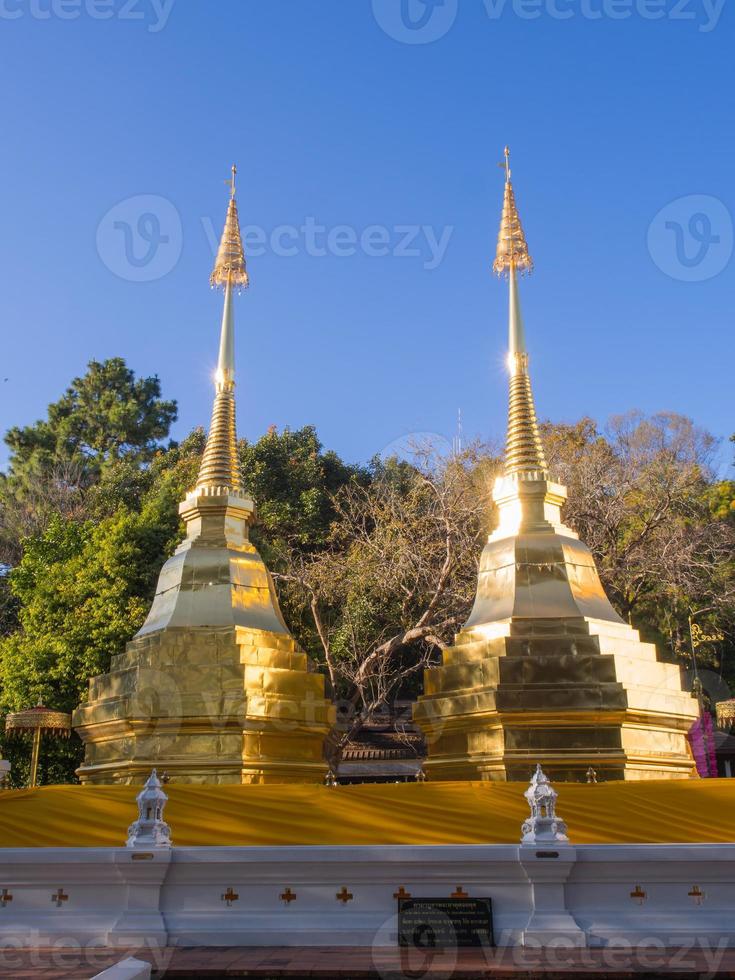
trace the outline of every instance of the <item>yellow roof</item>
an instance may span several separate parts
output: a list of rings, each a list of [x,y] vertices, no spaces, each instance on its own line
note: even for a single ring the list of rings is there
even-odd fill
[[[210,786],[168,784],[169,803],[164,813],[176,845],[321,845],[519,843],[521,824],[528,814],[522,783],[429,783],[419,784],[366,785],[333,788],[314,785]],[[735,780],[618,782],[594,785],[558,783],[558,812],[567,823],[572,843],[719,843],[735,841]],[[4,847],[83,846],[119,846],[126,840],[128,826],[137,816],[135,801],[140,786],[97,787],[61,785],[35,789],[0,792],[0,844]]]

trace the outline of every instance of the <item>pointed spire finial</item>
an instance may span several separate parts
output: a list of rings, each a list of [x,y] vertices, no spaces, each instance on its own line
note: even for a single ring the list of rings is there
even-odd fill
[[[225,292],[217,368],[215,376],[215,396],[210,428],[197,482],[197,490],[208,492],[241,494],[242,485],[237,454],[237,445],[234,390],[235,384],[233,287],[247,287],[249,282],[242,243],[235,195],[237,167],[233,164],[229,181],[230,196],[223,234],[210,282],[212,286],[222,286]]]
[[[547,466],[539,431],[528,369],[528,359],[518,285],[518,273],[533,271],[533,265],[517,211],[511,179],[510,150],[506,145],[504,163],[499,165],[505,169],[506,178],[503,210],[494,272],[509,279],[509,334],[508,363],[510,378],[509,416],[505,460],[506,474],[524,475],[546,474]]]
[[[530,255],[515,201],[510,164],[510,149],[507,145],[504,152],[505,160],[499,165],[505,169],[506,180],[503,209],[495,261],[493,267],[495,273],[499,276],[509,275],[512,268],[521,273],[533,271],[533,261]]]
[[[224,227],[213,271],[210,277],[210,286],[215,287],[219,286],[225,288],[229,285],[240,288],[247,288],[249,280],[240,229],[236,198],[236,179],[237,169],[234,163],[231,169],[231,178],[226,182],[230,188],[230,198]]]

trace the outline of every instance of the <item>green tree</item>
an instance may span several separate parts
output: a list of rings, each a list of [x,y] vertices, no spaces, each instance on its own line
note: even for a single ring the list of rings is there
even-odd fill
[[[545,425],[543,433],[551,470],[568,487],[569,495],[563,517],[592,549],[606,589],[616,609],[661,650],[690,664],[689,614],[701,611],[701,622],[708,633],[722,632],[726,638],[720,645],[704,645],[696,651],[699,664],[714,674],[733,675],[732,633],[735,622],[735,528],[732,483],[717,480],[711,466],[716,440],[685,417],[666,412],[650,417],[635,412],[613,418],[603,431],[589,418],[572,425]]]
[[[74,379],[63,396],[48,406],[47,418],[28,426],[11,428],[4,437],[10,451],[9,472],[0,475],[0,566],[13,566],[20,556],[22,538],[42,532],[50,518],[57,513],[78,522],[87,516],[87,490],[98,482],[106,467],[124,462],[132,469],[139,470],[150,462],[167,436],[177,411],[175,402],[162,400],[158,377],[137,378],[120,357],[101,362],[90,361],[85,375]]]
[[[710,489],[709,496],[709,504],[712,515],[716,520],[727,521],[735,525],[735,481],[727,480],[716,482]]]
[[[84,468],[85,474],[94,474],[105,461],[129,456],[143,462],[152,458],[161,440],[166,437],[177,413],[176,401],[162,401],[158,376],[137,379],[122,358],[112,358],[102,362],[90,361],[85,375],[74,379],[62,398],[48,406],[47,418],[24,428],[13,427],[4,438],[11,451],[10,472],[13,477],[36,476],[60,461],[74,461]]]
[[[327,668],[334,692],[341,700],[341,730],[332,747],[335,757],[372,715],[400,695],[409,696],[420,690],[422,672],[450,642],[469,613],[475,592],[480,551],[491,522],[490,486],[499,461],[478,446],[446,459],[427,446],[417,450],[412,461],[393,459],[372,461],[369,481],[350,480],[334,496],[335,517],[325,546],[310,553],[291,551],[288,571],[279,578],[295,609],[299,602],[313,630],[303,629],[299,638]]]
[[[307,426],[295,431],[286,428],[280,434],[274,426],[255,443],[240,441],[239,456],[244,485],[257,504],[257,524],[254,536],[262,548],[267,563],[280,561],[285,547],[309,551],[317,550],[325,544],[335,515],[334,496],[340,488],[352,480],[364,481],[368,478],[366,469],[345,464],[333,450],[325,452],[313,426]]]
[[[9,587],[8,572],[21,558],[23,539],[42,534],[50,520],[56,515],[79,524],[91,514],[90,490],[112,466],[122,499],[129,496],[144,475],[144,470],[161,446],[176,415],[176,402],[162,400],[159,379],[155,377],[137,378],[120,357],[101,362],[91,360],[85,375],[74,379],[64,395],[48,407],[46,419],[6,432],[5,441],[11,451],[8,473],[0,475],[0,636],[9,634],[17,624],[18,604]]]
[[[142,624],[151,602],[160,567],[183,537],[178,504],[195,483],[206,438],[200,428],[179,445],[158,451],[143,465],[140,459],[123,456],[108,461],[101,469],[96,483],[85,490],[83,514],[52,514],[42,531],[23,540],[22,557],[6,578],[18,611],[16,628],[0,642],[0,713],[17,710],[41,701],[68,712],[87,696],[88,678],[108,670],[112,654],[121,651]],[[259,545],[278,563],[285,544],[307,549],[326,539],[333,514],[331,492],[358,472],[343,464],[334,453],[324,453],[312,428],[297,432],[269,433],[256,443],[239,447],[245,462],[248,488],[258,499],[262,523],[257,532]],[[81,757],[81,745],[74,735],[68,744],[50,742],[41,774],[42,781],[69,781]],[[15,780],[24,779],[28,747],[9,740],[6,749],[16,763]]]
[[[366,468],[345,464],[334,451],[324,451],[313,425],[297,430],[284,429],[280,433],[274,426],[256,442],[240,441],[239,456],[245,489],[255,501],[257,518],[252,534],[252,539],[275,578],[282,611],[288,624],[303,647],[318,661],[324,661],[323,649],[314,620],[299,588],[295,586],[290,574],[294,563],[301,564],[311,555],[320,553],[327,545],[336,515],[335,495],[348,484],[364,485],[370,479]]]
[[[120,359],[92,365],[49,410],[48,420],[7,434],[13,462],[0,487],[0,714],[39,702],[70,711],[85,697],[89,678],[108,669],[110,660],[138,630],[149,608],[160,567],[184,534],[177,505],[195,482],[206,438],[199,428],[179,445],[162,446],[175,412],[175,403],[161,401],[157,378],[137,380]],[[398,693],[417,690],[422,668],[448,643],[465,618],[473,599],[482,541],[494,521],[490,489],[499,464],[496,453],[478,446],[448,460],[419,448],[413,461],[375,461],[368,467],[350,466],[322,447],[313,426],[296,431],[272,429],[259,440],[238,446],[244,482],[258,509],[253,539],[274,574],[284,614],[297,639],[329,672],[335,692],[354,704],[353,734],[373,709]],[[688,611],[702,610],[702,624],[732,635],[735,618],[735,482],[717,480],[710,466],[714,440],[682,416],[630,414],[601,429],[592,421],[543,428],[552,473],[570,489],[564,517],[591,547],[614,605],[647,635],[680,655],[687,653]],[[49,743],[41,775],[45,782],[71,780],[82,748],[74,736],[68,743]],[[735,680],[731,639],[718,647],[699,649],[699,661]],[[24,778],[28,748],[8,740],[6,751],[15,762],[15,783]]]
[[[195,480],[204,440],[200,430],[179,445],[158,453],[144,472],[138,491],[129,502],[118,502],[117,479],[128,472],[125,463],[121,475],[111,468],[88,496],[89,517],[81,522],[56,513],[41,534],[23,540],[23,557],[8,576],[9,587],[18,607],[18,627],[0,642],[0,714],[42,703],[69,712],[86,697],[89,678],[109,669],[111,655],[122,650],[142,624],[149,607],[160,567],[181,539],[182,531],[177,509],[180,499]],[[81,758],[81,745],[74,735],[69,743],[50,743],[41,774],[42,781],[69,781]],[[15,781],[21,781],[26,775],[27,747],[9,739],[5,747],[15,764]]]

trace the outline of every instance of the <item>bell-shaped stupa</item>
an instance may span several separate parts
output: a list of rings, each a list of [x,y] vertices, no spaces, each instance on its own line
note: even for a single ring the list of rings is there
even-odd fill
[[[248,534],[256,512],[253,501],[245,495],[237,458],[234,339],[234,293],[249,283],[239,226],[233,166],[230,200],[222,238],[210,282],[225,292],[212,420],[196,486],[178,508],[186,526],[186,537],[161,570],[153,603],[146,621],[123,653],[113,656],[110,673],[91,679],[88,701],[75,711],[73,725],[85,744],[85,761],[77,773],[83,783],[137,782],[154,768],[165,770],[175,782],[323,782],[327,767],[323,760],[323,743],[331,728],[333,709],[325,697],[324,680],[295,642],[283,620],[271,577]]]
[[[427,736],[429,757],[426,765],[430,779],[526,780],[538,763],[556,779],[582,780],[591,766],[602,779],[682,778],[697,775],[686,735],[698,715],[697,701],[682,689],[680,667],[659,661],[653,644],[641,642],[638,632],[620,618],[606,597],[592,554],[560,517],[567,490],[550,479],[536,418],[519,296],[519,275],[534,268],[516,206],[507,149],[504,205],[494,271],[509,281],[509,413],[504,475],[497,480],[492,495],[498,509],[498,525],[481,555],[476,599],[468,621],[444,655],[442,666],[425,672],[424,695],[415,707],[415,717]]]

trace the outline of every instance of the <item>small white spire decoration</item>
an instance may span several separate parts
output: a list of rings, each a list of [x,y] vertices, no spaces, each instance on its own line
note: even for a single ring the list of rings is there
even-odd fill
[[[558,794],[553,788],[548,778],[543,772],[541,766],[537,765],[536,770],[524,795],[528,802],[531,812],[531,817],[523,823],[521,844],[536,844],[547,843],[564,844],[569,843],[566,823],[557,816],[555,810]]]
[[[335,773],[331,767],[327,773],[325,777],[325,785],[329,787],[335,787],[339,785],[337,777]]]
[[[138,813],[138,819],[130,826],[128,831],[129,835],[126,846],[130,848],[170,848],[172,845],[170,827],[163,821],[163,811],[168,799],[154,768],[144,787],[137,797]]]

